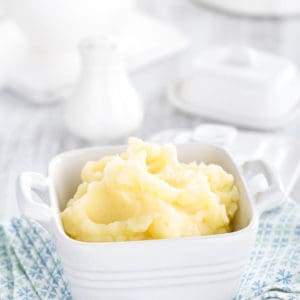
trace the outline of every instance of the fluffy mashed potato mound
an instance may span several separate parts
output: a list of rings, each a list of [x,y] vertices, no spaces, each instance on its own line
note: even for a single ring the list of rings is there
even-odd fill
[[[178,162],[175,146],[165,145],[161,146],[144,142],[135,138],[130,138],[127,151],[119,155],[105,157],[98,161],[88,162],[82,170],[82,182],[79,186],[75,195],[68,203],[66,208],[61,214],[61,219],[66,233],[71,237],[77,240],[89,242],[100,242],[123,241],[174,238],[218,234],[231,231],[231,222],[238,208],[239,194],[232,175],[227,173],[218,165],[192,162],[187,164]]]

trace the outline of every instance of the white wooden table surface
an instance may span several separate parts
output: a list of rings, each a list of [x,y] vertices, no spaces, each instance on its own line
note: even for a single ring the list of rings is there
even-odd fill
[[[165,86],[182,72],[182,68],[197,51],[209,45],[235,42],[252,45],[261,49],[272,51],[286,55],[300,65],[300,23],[300,19],[284,20],[265,20],[261,21],[249,19],[232,18],[225,15],[221,15],[203,8],[197,8],[185,0],[156,0],[150,5],[150,0],[142,0],[145,9],[177,25],[191,38],[192,46],[190,50],[182,56],[180,63],[174,58],[154,65],[132,76],[134,83],[145,103],[145,117],[142,127],[134,134],[139,137],[146,138],[161,130],[170,128],[193,127],[204,121],[200,118],[187,115],[177,111],[166,101],[165,92]],[[0,189],[1,193],[0,206],[0,217],[16,212],[16,189],[15,185],[17,176],[21,171],[34,171],[46,174],[48,161],[57,153],[74,148],[89,146],[87,142],[80,140],[73,136],[65,129],[62,119],[62,105],[42,106],[36,106],[24,100],[7,93],[0,93]],[[300,134],[300,122],[299,118],[275,134],[291,135],[299,140]],[[160,2],[164,6],[159,13],[154,7]],[[293,194],[296,198],[300,191],[300,184],[297,185]],[[126,138],[113,142],[116,143],[125,142]],[[165,9],[168,3],[170,8]]]

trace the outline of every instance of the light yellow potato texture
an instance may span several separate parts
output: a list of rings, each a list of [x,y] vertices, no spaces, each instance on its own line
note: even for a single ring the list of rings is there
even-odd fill
[[[232,231],[232,221],[237,211],[240,196],[232,175],[228,173],[220,166],[212,164],[208,165],[202,162],[182,163],[178,161],[175,145],[159,145],[147,143],[135,138],[130,138],[127,151],[119,155],[108,156],[96,161],[87,162],[81,173],[82,182],[78,187],[77,191],[61,215],[62,223],[65,231],[70,237],[80,241],[93,242],[108,242],[159,239],[188,237],[218,234]]]

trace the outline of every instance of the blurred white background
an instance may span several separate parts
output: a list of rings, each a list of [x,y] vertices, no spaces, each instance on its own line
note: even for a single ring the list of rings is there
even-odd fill
[[[253,47],[262,50],[282,55],[290,59],[300,67],[300,16],[285,17],[271,16],[266,17],[246,16],[221,11],[186,0],[139,0],[138,5],[144,12],[169,24],[176,27],[190,43],[188,50],[165,58],[130,73],[130,77],[144,104],[145,114],[143,124],[132,134],[145,139],[162,130],[172,128],[192,128],[208,120],[202,118],[188,115],[173,108],[166,99],[166,88],[168,84],[188,73],[190,64],[199,51],[213,45],[221,45],[234,44]],[[70,133],[66,128],[63,121],[63,106],[62,102],[50,105],[40,105],[32,104],[29,99],[24,99],[24,95],[5,90],[0,94],[0,171],[1,202],[5,198],[5,211],[15,211],[15,179],[20,172],[29,170],[46,173],[47,165],[51,157],[60,152],[74,148],[105,143],[101,141],[90,142],[80,139]],[[298,118],[285,127],[271,134],[278,135],[286,135],[299,140],[300,134],[300,120]],[[110,143],[123,143],[128,136],[123,137]],[[293,193],[295,197],[299,195],[300,185],[298,184]],[[6,47],[0,35],[1,48]],[[2,22],[7,18],[3,13]]]

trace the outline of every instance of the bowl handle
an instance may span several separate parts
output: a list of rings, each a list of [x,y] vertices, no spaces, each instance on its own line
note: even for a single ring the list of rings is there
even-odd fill
[[[254,193],[255,204],[259,215],[278,206],[282,205],[286,198],[286,196],[282,190],[280,181],[278,177],[268,164],[261,160],[246,161],[242,166],[243,172],[251,188],[251,183],[253,188],[252,191],[256,189]],[[263,175],[268,186],[261,189],[257,191],[258,186],[257,181],[253,187],[253,182],[258,178],[258,175]]]
[[[52,210],[42,199],[38,200],[34,199],[33,189],[39,190],[47,188],[48,192],[49,190],[50,183],[49,179],[38,173],[28,172],[23,172],[18,178],[18,193],[17,198],[18,204],[22,214],[37,221],[44,223],[49,223],[53,215]]]

